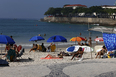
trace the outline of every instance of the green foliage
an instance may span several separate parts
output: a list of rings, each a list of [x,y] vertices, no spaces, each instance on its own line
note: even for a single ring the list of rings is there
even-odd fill
[[[52,16],[57,15],[67,15],[72,14],[83,13],[88,14],[86,13],[92,14],[93,12],[100,13],[110,13],[108,14],[116,13],[116,9],[104,9],[100,6],[94,6],[87,8],[79,7],[75,9],[71,8],[72,7],[62,8],[55,8],[51,7],[46,11],[44,15],[54,15]]]

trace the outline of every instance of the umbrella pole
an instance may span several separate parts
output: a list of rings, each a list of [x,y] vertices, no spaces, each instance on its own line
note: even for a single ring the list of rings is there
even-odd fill
[[[58,52],[58,48],[57,46],[57,50]],[[58,47],[58,42],[57,45]]]
[[[91,60],[92,58],[92,50],[91,52]]]
[[[1,45],[1,57],[2,55],[2,43]]]
[[[92,58],[92,51],[90,47],[91,53],[91,60]],[[92,45],[91,46],[92,48]]]

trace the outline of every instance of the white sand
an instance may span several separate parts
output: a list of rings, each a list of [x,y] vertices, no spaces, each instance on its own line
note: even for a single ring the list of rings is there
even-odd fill
[[[44,57],[49,54],[54,55],[56,55],[60,53],[60,51],[66,51],[66,47],[60,47],[62,48],[57,48],[57,51],[55,52],[33,52],[33,51],[29,53],[29,49],[25,49],[25,52],[21,59],[18,60],[20,61],[13,62],[9,62],[10,67],[0,67],[1,68],[0,70],[0,74],[2,74],[2,77],[7,77],[7,76],[11,77],[15,77],[14,75],[18,75],[17,77],[37,77],[37,76],[39,77],[49,75],[49,76],[52,75],[53,77],[57,75],[57,74],[60,75],[59,77],[67,75],[66,77],[68,76],[73,77],[77,76],[82,77],[86,77],[84,76],[91,77],[97,76],[99,77],[98,75],[102,74],[103,73],[114,71],[116,71],[114,67],[116,66],[115,63],[116,63],[115,60],[116,60],[115,58],[107,59],[95,59],[95,55],[96,56],[94,52],[90,53],[91,52],[86,52],[83,54],[83,58],[85,58],[81,61],[77,61],[79,60],[76,58],[77,60],[70,60],[72,56],[64,56],[63,59],[39,59],[43,57]],[[50,67],[48,66],[56,67],[56,70],[54,67],[52,70],[52,67],[50,71]],[[56,71],[53,74],[54,68]],[[33,59],[31,60],[27,59],[29,58]],[[65,73],[61,73],[62,70]],[[78,71],[81,71],[77,73],[74,73]],[[59,64],[61,66],[56,66]],[[11,72],[10,70],[15,70]],[[59,74],[56,72],[60,72],[60,74]],[[28,71],[29,72],[24,72],[24,71]],[[61,65],[64,64],[65,66]],[[111,68],[109,67],[114,66]],[[82,73],[85,72],[85,74]],[[92,56],[92,60],[91,58]],[[72,63],[72,67],[71,65]],[[72,70],[73,68],[73,72]],[[21,76],[20,74],[21,72]],[[66,66],[68,67],[65,67]],[[13,74],[10,74],[11,73]],[[9,74],[11,75],[8,75]]]
[[[9,65],[12,66],[17,66],[32,65],[50,65],[53,64],[51,65],[58,63],[66,63],[75,62],[78,60],[72,60],[74,61],[70,60],[72,56],[64,56],[63,59],[46,59],[48,60],[44,59],[39,59],[43,57],[44,57],[49,54],[57,56],[58,53],[59,55],[60,51],[66,51],[66,48],[58,48],[57,50],[59,51],[55,52],[38,52],[40,51],[33,52],[33,51],[29,53],[29,49],[25,49],[25,52],[23,56],[22,54],[22,58],[18,59],[20,58],[16,58],[20,61],[13,62],[9,62]],[[85,58],[83,59],[89,60],[87,59],[91,59],[91,53],[87,52],[85,53],[84,53],[83,57]],[[95,53],[92,53],[92,57],[94,58],[95,57]],[[29,60],[30,57],[32,60]],[[78,59],[77,57],[76,59]]]

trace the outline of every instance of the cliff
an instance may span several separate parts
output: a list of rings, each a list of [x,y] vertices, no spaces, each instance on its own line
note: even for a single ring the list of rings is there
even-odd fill
[[[108,26],[108,25],[115,26],[116,26],[116,20],[115,20],[108,18],[93,18],[79,17],[44,17],[43,21],[50,22],[54,22],[65,23],[69,23],[82,24],[89,24],[87,23],[92,24],[98,24]]]

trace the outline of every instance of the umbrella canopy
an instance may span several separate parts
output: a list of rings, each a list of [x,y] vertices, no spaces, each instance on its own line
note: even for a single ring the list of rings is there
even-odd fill
[[[67,39],[62,36],[58,35],[54,35],[56,36],[52,36],[46,41],[49,42],[67,42]]]
[[[35,36],[33,37],[28,41],[36,41],[45,40],[43,37],[39,36]]]
[[[0,35],[0,43],[3,44],[8,44],[6,43],[10,44],[14,44],[15,42],[11,37],[4,35]]]
[[[103,38],[101,37],[99,37],[93,40],[97,41],[103,41]]]
[[[80,42],[81,41],[85,41],[85,39],[81,37],[74,37],[69,40],[71,41],[76,41]]]

